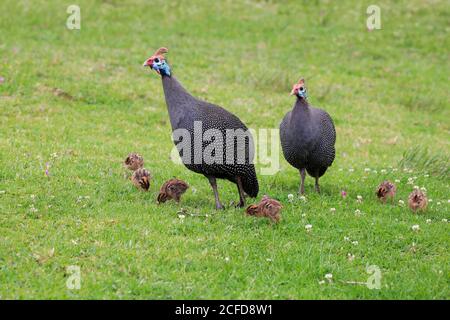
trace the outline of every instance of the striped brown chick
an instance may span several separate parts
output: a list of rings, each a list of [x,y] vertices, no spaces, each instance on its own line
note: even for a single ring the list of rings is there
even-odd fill
[[[274,223],[278,223],[281,218],[280,212],[283,207],[279,201],[272,199],[265,195],[262,199],[260,203],[256,205],[250,205],[246,210],[246,214],[250,216],[261,217],[266,217],[270,219]]]
[[[159,195],[158,195],[157,199],[158,203],[163,203],[169,200],[174,200],[178,203],[180,202],[181,196],[190,187],[187,183],[182,180],[173,178],[167,181],[161,186]]]
[[[417,189],[417,188],[413,190],[409,196],[408,200],[408,204],[411,210],[415,213],[419,212],[420,211],[425,211],[427,207],[428,201],[426,194],[419,189]]]
[[[140,168],[135,171],[134,172],[131,178],[132,183],[139,189],[143,190],[144,191],[148,191],[150,186],[150,182],[151,176],[149,172],[149,171],[144,168]]]
[[[376,194],[379,200],[384,203],[390,198],[393,203],[396,192],[396,187],[394,184],[387,180],[385,180],[379,185],[377,189]]]
[[[143,157],[136,153],[130,153],[127,157],[124,162],[124,166],[128,169],[132,171],[136,171],[138,169],[143,168],[144,164],[144,162]]]

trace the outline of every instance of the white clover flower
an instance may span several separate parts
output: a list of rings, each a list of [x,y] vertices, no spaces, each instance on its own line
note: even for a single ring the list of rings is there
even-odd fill
[[[450,204],[450,199],[448,199],[448,203]]]
[[[272,259],[268,258],[265,260],[268,262],[272,262]]]
[[[333,212],[333,214],[336,210],[336,208],[330,208],[330,212]]]
[[[229,263],[230,259],[229,257],[225,257],[224,259],[227,263],[228,261]]]
[[[331,273],[327,273],[326,275],[325,273],[325,278],[328,282],[332,282],[333,276]]]
[[[312,225],[311,224],[307,224],[306,226],[305,224],[305,228],[307,232],[310,232],[312,228]]]
[[[401,180],[399,179],[395,179],[396,184],[397,183],[400,183]]]
[[[379,172],[376,170],[371,171],[375,174],[377,174]]]
[[[412,230],[416,232],[420,230],[420,226],[418,225],[413,225],[411,228]]]
[[[429,174],[425,174],[424,177],[427,178],[429,177]]]
[[[433,199],[429,199],[428,202],[431,202],[429,203],[433,202]]]
[[[350,238],[348,236],[344,236],[344,241],[350,241]]]
[[[36,195],[35,194],[31,194],[30,196],[32,200],[33,198],[33,201],[36,197]]]
[[[448,220],[445,218],[444,219],[443,217],[442,222],[447,223]]]
[[[352,244],[356,246],[359,245],[359,242],[355,240],[356,241],[352,241]]]
[[[307,216],[304,212],[301,216],[302,218],[303,216],[303,218]]]
[[[355,259],[355,255],[351,253],[349,253],[348,252],[347,257],[349,261],[353,261]]]
[[[288,194],[287,198],[288,196],[288,201],[291,202],[293,201],[294,197],[294,195],[292,194]]]
[[[423,185],[420,189],[421,191],[426,192],[427,190]]]
[[[185,219],[186,216],[182,214],[179,214],[178,216],[181,220]]]
[[[399,200],[398,202],[400,206],[404,206],[405,202],[403,200]]]
[[[305,196],[301,196],[298,198],[304,202],[308,201],[307,200]]]
[[[4,194],[7,192],[4,190],[0,190],[0,194]],[[450,203],[450,200],[449,201]]]
[[[354,169],[353,168],[349,168],[349,172],[354,172]]]
[[[388,171],[385,169],[381,169],[380,171],[381,173],[385,173]]]
[[[435,204],[440,205],[441,205],[441,202],[439,201]]]
[[[433,221],[431,219],[427,219],[426,222],[427,223],[429,224]]]
[[[399,170],[397,168],[393,168],[392,170],[393,172],[397,172]]]
[[[319,285],[321,285],[325,284],[325,280],[320,280],[319,283]]]
[[[414,189],[420,189],[420,187],[415,185],[413,188]]]
[[[361,211],[358,209],[355,210],[355,215],[358,216],[362,215],[361,214]]]
[[[362,196],[361,195],[357,195],[357,199],[360,200],[362,200]]]
[[[365,168],[364,170],[365,172],[369,172],[372,170],[369,168]]]

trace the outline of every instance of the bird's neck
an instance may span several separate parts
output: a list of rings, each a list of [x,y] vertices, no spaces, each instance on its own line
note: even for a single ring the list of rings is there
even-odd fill
[[[292,115],[293,113],[294,117],[304,117],[308,115],[309,115],[310,111],[309,105],[306,99],[302,98],[297,98],[296,102],[293,108]]]
[[[169,113],[171,124],[173,129],[178,128],[178,125],[183,117],[191,111],[189,111],[193,106],[193,102],[195,99],[192,95],[187,92],[174,76],[162,75],[162,81],[165,98]]]

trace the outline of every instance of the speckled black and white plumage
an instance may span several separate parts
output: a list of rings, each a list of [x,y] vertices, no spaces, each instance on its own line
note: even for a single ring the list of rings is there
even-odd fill
[[[305,98],[297,97],[297,100],[292,110],[286,114],[280,125],[280,136],[283,153],[286,160],[294,167],[301,171],[305,169],[312,177],[316,178],[316,188],[319,192],[318,178],[324,175],[328,167],[332,165],[335,157],[335,149],[336,133],[333,121],[326,111],[310,106]],[[305,192],[302,185],[300,192]]]
[[[247,132],[247,128],[239,118],[221,107],[198,99],[194,97],[186,91],[173,75],[172,76],[162,75],[162,80],[165,97],[169,113],[172,130],[181,129],[185,129],[190,132],[192,143],[196,138],[194,135],[194,121],[201,121],[203,134],[207,129],[215,129],[220,130],[225,140],[225,131],[228,129],[241,129]],[[250,154],[246,152],[245,162],[241,164],[236,161],[237,151],[238,148],[244,148],[244,145],[234,142],[235,154],[235,158],[234,163],[226,163],[226,158],[227,146],[223,142],[223,164],[208,164],[204,162],[196,164],[194,162],[194,147],[192,146],[191,158],[190,161],[183,160],[186,167],[193,171],[204,175],[209,179],[214,190],[215,181],[211,182],[211,177],[215,178],[226,179],[238,184],[237,178],[241,180],[243,191],[251,197],[256,197],[259,190],[255,169]],[[203,143],[203,150],[210,144],[215,142],[209,142],[207,141]],[[245,150],[249,151],[249,142],[247,139],[245,145]],[[218,202],[216,197],[216,206],[221,206]],[[243,198],[240,193],[241,203]],[[174,141],[176,145],[180,141]],[[183,158],[181,151],[179,155]]]

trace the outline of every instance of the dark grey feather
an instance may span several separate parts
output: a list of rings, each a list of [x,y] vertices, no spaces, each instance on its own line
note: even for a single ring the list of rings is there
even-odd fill
[[[333,121],[326,111],[310,106],[304,98],[298,98],[294,106],[293,110],[286,114],[280,125],[280,136],[283,153],[286,160],[293,166],[298,169],[306,169],[309,174],[314,177],[321,177],[332,164],[335,157],[335,149],[336,133]]]

